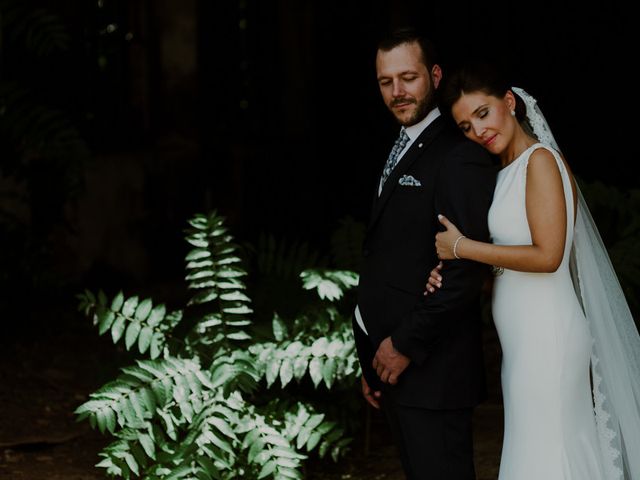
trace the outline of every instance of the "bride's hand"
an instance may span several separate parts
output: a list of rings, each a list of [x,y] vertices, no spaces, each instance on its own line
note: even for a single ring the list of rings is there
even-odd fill
[[[443,262],[439,262],[435,268],[431,270],[430,275],[425,286],[425,290],[423,293],[424,297],[430,293],[434,293],[436,288],[442,288],[442,277],[439,273],[443,266]]]
[[[455,225],[448,220],[444,215],[438,215],[439,220],[446,230],[436,234],[436,240],[435,244],[436,248],[436,252],[440,260],[449,260],[455,258],[453,248],[456,241],[462,234]]]

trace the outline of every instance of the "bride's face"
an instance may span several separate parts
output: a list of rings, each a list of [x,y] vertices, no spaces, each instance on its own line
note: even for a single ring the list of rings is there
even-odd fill
[[[513,140],[517,121],[511,112],[515,106],[515,100],[510,91],[504,98],[500,98],[480,92],[464,93],[452,107],[452,115],[455,121],[466,137],[480,144],[494,154],[499,154],[505,150]]]

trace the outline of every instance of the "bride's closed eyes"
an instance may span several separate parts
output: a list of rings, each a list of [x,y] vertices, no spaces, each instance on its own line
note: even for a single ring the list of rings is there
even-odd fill
[[[485,106],[482,106],[471,114],[481,119],[485,118],[489,113],[489,107]],[[470,129],[470,125],[469,122],[464,121],[466,122],[460,122],[458,125],[460,129],[461,129],[463,133],[467,133]]]

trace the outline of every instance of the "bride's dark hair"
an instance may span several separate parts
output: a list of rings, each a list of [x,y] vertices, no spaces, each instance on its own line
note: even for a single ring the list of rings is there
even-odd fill
[[[480,92],[502,99],[511,86],[501,68],[495,65],[484,62],[476,61],[453,69],[452,73],[444,76],[442,86],[438,90],[439,105],[449,114],[453,105],[464,94]],[[516,101],[516,117],[521,122],[526,121],[526,108],[521,98],[514,93]]]

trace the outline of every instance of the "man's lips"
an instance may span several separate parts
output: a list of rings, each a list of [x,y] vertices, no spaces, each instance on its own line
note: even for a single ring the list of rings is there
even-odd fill
[[[399,102],[392,104],[392,108],[397,109],[403,109],[412,105],[415,102],[406,101],[408,102]]]

